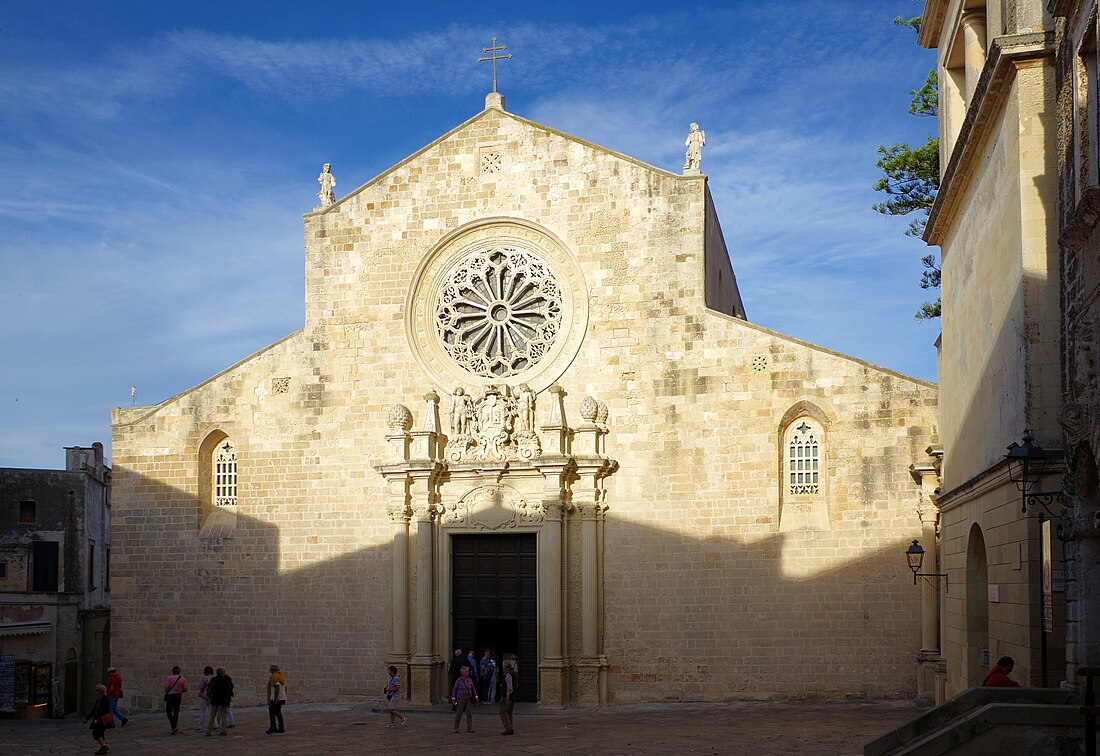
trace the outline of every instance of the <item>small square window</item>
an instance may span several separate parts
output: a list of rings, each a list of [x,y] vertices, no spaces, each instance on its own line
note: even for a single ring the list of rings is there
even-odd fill
[[[20,501],[19,510],[19,524],[36,524],[36,502],[28,500]]]
[[[7,563],[4,561],[0,561],[0,580],[6,580],[7,576]]]

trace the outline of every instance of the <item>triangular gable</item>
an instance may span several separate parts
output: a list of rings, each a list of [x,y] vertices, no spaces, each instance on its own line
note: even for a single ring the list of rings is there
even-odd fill
[[[681,178],[681,175],[646,163],[630,156],[585,140],[507,111],[494,108],[486,108],[395,164],[375,176],[326,208],[303,214],[306,216],[326,214],[333,211],[347,201],[406,165],[476,122],[493,114],[510,118],[525,126],[551,134],[571,142],[630,163],[666,177]]]

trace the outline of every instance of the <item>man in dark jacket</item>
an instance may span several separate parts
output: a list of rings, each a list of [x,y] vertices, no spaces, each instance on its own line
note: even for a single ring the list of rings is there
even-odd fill
[[[465,657],[461,648],[456,648],[454,652],[454,656],[449,664],[448,671],[451,679],[450,682],[452,687],[460,675],[461,666],[467,666],[468,662]]]
[[[210,706],[212,710],[206,726],[206,735],[210,737],[216,718],[220,723],[220,735],[227,735],[228,711],[233,695],[233,684],[231,679],[226,673],[224,668],[218,667],[214,678],[210,680],[208,688]]]
[[[1014,667],[1014,659],[1009,656],[1003,656],[998,661],[989,671],[986,676],[983,683],[983,687],[1019,687],[1019,683],[1010,679],[1009,675]]]

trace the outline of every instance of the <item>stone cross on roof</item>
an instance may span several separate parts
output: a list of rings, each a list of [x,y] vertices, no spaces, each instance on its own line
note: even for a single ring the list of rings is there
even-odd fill
[[[497,51],[503,51],[507,49],[507,45],[497,45],[497,38],[492,36],[491,47],[483,47],[483,52],[491,54],[487,57],[479,57],[478,63],[492,61],[493,67],[493,85],[492,92],[497,94],[497,60],[512,59],[512,54],[501,55],[497,55]]]

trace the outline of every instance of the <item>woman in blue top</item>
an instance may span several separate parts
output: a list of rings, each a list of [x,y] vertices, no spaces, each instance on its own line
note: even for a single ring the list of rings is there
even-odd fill
[[[403,725],[407,723],[407,717],[399,712],[396,708],[400,695],[400,680],[397,674],[397,667],[390,665],[388,669],[391,678],[384,690],[387,699],[390,722],[389,727],[397,727],[397,719],[400,719],[400,724]]]

